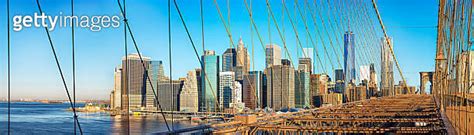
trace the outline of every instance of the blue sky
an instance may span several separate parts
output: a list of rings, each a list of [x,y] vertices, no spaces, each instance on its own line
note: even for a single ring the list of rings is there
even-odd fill
[[[394,40],[394,49],[409,84],[418,86],[418,72],[433,70],[435,52],[437,13],[437,1],[385,0],[378,0],[379,9],[389,34]],[[41,28],[29,28],[19,32],[12,32],[12,97],[16,99],[21,98],[28,98],[41,99],[45,98],[56,99],[65,99],[66,95],[62,86],[45,31]],[[121,58],[124,54],[123,41],[123,22],[119,28],[115,29],[110,28],[97,32],[92,32],[87,29],[76,28],[77,89],[78,99],[107,99],[113,85],[113,69],[120,64]],[[156,60],[164,60],[165,70],[169,75],[167,19],[167,0],[141,0],[139,1],[127,1],[128,18],[139,47],[144,56],[148,56]],[[187,71],[199,67],[198,62],[175,9],[172,6],[173,78],[184,77]],[[205,20],[205,48],[215,50],[220,56],[229,45],[229,39],[212,0],[206,0],[204,4]],[[235,44],[241,36],[250,51],[251,46],[250,21],[243,0],[231,0],[230,30]],[[69,85],[71,86],[71,44],[70,27],[58,28],[50,33],[55,45]],[[116,0],[82,0],[76,2],[75,12],[77,16],[114,15],[121,16]],[[177,0],[196,45],[202,55],[199,4],[199,0]],[[0,8],[0,99],[6,96],[6,17],[5,13],[6,7],[5,0],[1,0]],[[281,16],[282,10],[280,1],[275,0],[270,2],[281,27],[287,41],[288,49],[293,59],[297,59],[297,41],[290,22],[286,15],[282,24]],[[270,43],[269,36],[267,12],[264,1],[253,0],[254,18],[265,45]],[[70,11],[69,0],[41,0],[42,8],[47,15],[57,15],[61,12],[66,16]],[[35,0],[24,0],[18,1],[12,0],[11,7],[11,15],[32,15],[38,11]],[[293,1],[287,1],[287,5],[294,19],[304,47],[310,46],[303,22],[299,16],[295,16]],[[254,31],[255,70],[263,70],[264,64],[264,51]],[[278,32],[272,22],[270,31],[273,43],[282,46],[282,41],[278,36]],[[227,19],[227,9],[226,0],[218,0],[219,7]],[[313,35],[319,50],[318,53],[324,58],[320,40]],[[132,42],[129,42],[129,52],[135,52]],[[378,23],[375,28],[380,36],[382,35]],[[352,24],[352,28],[357,32],[356,24]],[[314,26],[310,24],[309,29],[314,30]],[[396,71],[395,77],[399,78]],[[361,33],[355,33],[356,37]],[[342,46],[341,42],[336,45]]]

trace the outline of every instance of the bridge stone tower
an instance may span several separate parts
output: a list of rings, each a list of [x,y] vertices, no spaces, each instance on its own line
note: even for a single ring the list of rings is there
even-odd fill
[[[420,72],[420,94],[426,94],[424,90],[425,90],[425,84],[429,81],[431,83],[429,93],[432,94],[433,94],[432,89],[433,91],[433,76],[434,72]]]

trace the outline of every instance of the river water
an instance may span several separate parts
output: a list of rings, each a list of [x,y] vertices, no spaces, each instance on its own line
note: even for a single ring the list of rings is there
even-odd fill
[[[69,108],[69,104],[50,104],[31,102],[16,102],[11,104],[11,131],[12,135],[48,134],[71,134],[74,132],[73,113],[65,110]],[[129,134],[129,130],[131,134],[146,134],[167,131],[167,128],[165,123],[160,116],[156,115],[150,116],[130,116],[130,123],[126,117],[112,116],[106,113],[83,113],[78,113],[80,123],[84,134]],[[0,102],[0,135],[7,134],[7,102]],[[187,121],[185,122],[174,122],[173,125],[174,129],[180,129],[180,128],[196,126],[196,124]],[[78,104],[78,108],[84,106],[84,104]],[[171,122],[169,122],[169,123],[171,127]]]

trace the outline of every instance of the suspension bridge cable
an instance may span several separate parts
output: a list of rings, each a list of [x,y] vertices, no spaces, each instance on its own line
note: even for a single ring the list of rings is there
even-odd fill
[[[10,29],[10,0],[7,0],[7,21],[7,60],[7,79],[8,103],[7,107],[8,105],[7,124],[7,129],[8,135],[10,135],[11,131],[11,48]]]
[[[290,65],[295,65],[294,62],[296,61],[293,61],[291,55],[288,50],[286,43],[286,40],[284,36],[283,36],[281,31],[279,27],[275,17],[271,9],[272,9],[270,5],[270,4],[269,0],[266,0],[267,9],[269,10],[270,15],[272,19],[275,24],[275,26],[277,30],[281,40],[282,40],[284,49],[285,49],[286,55],[288,55],[289,58],[291,62],[290,61]]]
[[[120,0],[117,0],[121,12],[124,17],[124,19],[125,27],[127,28],[133,43],[139,57],[141,63],[146,75],[148,82],[150,85],[152,89],[155,99],[157,103],[158,104],[157,109],[159,109],[161,114],[162,114],[164,120],[166,125],[169,132],[171,132],[171,130],[168,123],[166,118],[163,112],[163,110],[159,101],[153,84],[151,80],[151,78],[148,73],[148,70],[145,65],[143,58],[141,54],[134,36],[132,31],[128,22],[128,20],[124,14],[124,11],[120,2]]]
[[[231,47],[230,45],[231,49],[232,47],[236,48],[235,47],[232,37],[231,31],[229,26],[227,25],[226,24],[222,14],[220,10],[219,5],[216,0],[214,0],[214,3],[219,14],[221,20],[224,25],[225,28],[231,44],[230,43]],[[246,67],[242,67],[243,69],[247,68],[245,64],[246,63],[243,63],[242,59],[238,58],[239,61],[238,62],[242,65]],[[251,89],[252,90],[254,91],[255,89],[253,85],[250,85]],[[242,78],[246,78],[248,82],[251,82],[249,78],[248,77],[244,77]],[[230,15],[230,11],[229,12],[229,17]],[[231,23],[229,22],[228,22],[229,25]],[[229,11],[230,9],[230,8],[228,9]],[[230,21],[230,17],[229,20]],[[254,98],[256,98],[255,96]]]
[[[127,29],[128,28],[124,27],[124,47],[125,65],[125,71],[124,75],[127,76],[123,78],[125,78],[125,85],[126,83],[125,91],[127,94],[126,98],[127,104],[126,102],[127,108],[126,112],[127,118],[127,131],[129,135],[130,133],[130,114],[129,116],[130,108],[130,103],[129,98],[130,100],[129,84],[129,70],[128,53],[128,42]],[[123,5],[124,5],[123,9],[124,11],[123,16],[125,17],[126,15],[126,0],[123,0]],[[125,21],[125,18],[124,19],[123,21]]]
[[[297,1],[295,1],[297,12],[298,10],[297,14],[298,12],[300,16],[304,23],[303,23],[305,27],[305,30],[308,35],[310,42],[314,49],[315,48],[316,48],[317,45],[316,44],[314,41],[314,39],[313,39],[311,34],[309,30],[309,28],[307,24],[307,20],[306,17],[304,17],[301,11],[300,7],[297,3]],[[318,54],[317,52],[316,55],[318,58],[320,66],[323,67],[321,59]]]
[[[196,56],[201,66],[202,72],[204,75],[204,77],[211,87],[211,91],[215,101],[216,101],[215,108],[216,111],[219,106],[219,101],[217,99],[209,79],[207,76],[207,74],[204,69],[204,64],[205,64],[201,59],[195,45],[188,28],[185,22],[181,12],[179,8],[179,6],[176,1],[177,0],[173,0],[174,2],[174,4],[179,16],[184,28],[186,31],[187,36],[191,43],[191,46],[192,44]],[[208,111],[210,110],[205,110]],[[207,101],[206,102],[207,104]]]
[[[390,51],[392,55],[395,62],[397,68],[399,72],[400,76],[401,77],[403,82],[404,82],[405,88],[407,88],[407,85],[405,77],[403,75],[402,70],[394,53],[391,41],[388,38],[388,37],[385,27],[383,23],[379,12],[377,6],[375,2],[375,0],[372,0],[373,6],[380,24],[382,30],[386,39],[384,40],[386,40],[388,45],[389,45]]]
[[[57,55],[56,52],[53,42],[48,29],[49,28],[45,27],[44,28],[46,32],[51,49],[54,56],[57,67],[65,90],[71,107],[74,115],[74,119],[76,119],[76,122],[81,135],[83,134],[83,132],[79,122],[75,107],[72,100],[64,75],[62,69]],[[39,0],[36,0],[37,6],[39,10],[40,14],[43,14],[43,12],[40,5]]]
[[[334,54],[335,57],[336,55],[336,60],[339,67],[342,67],[341,64],[340,60],[338,56],[338,54],[334,46],[335,46],[331,37],[328,31],[327,26],[324,20],[323,16],[321,12],[322,12],[321,10],[323,9],[319,8],[316,8],[320,19],[321,21],[322,26],[328,38],[329,42]],[[315,3],[313,4],[316,6],[318,5]],[[315,17],[314,20],[314,21],[316,21]],[[321,3],[320,3],[321,5],[323,4]],[[322,7],[320,6],[318,6],[318,7]],[[330,56],[327,57],[330,58]],[[317,22],[315,22],[313,22],[315,23]],[[325,46],[324,48],[326,48]],[[330,61],[332,61],[331,59]]]
[[[176,96],[179,96],[174,94],[174,89],[172,83],[173,82],[172,75],[172,46],[171,23],[171,0],[168,0],[168,36],[169,54],[169,68],[170,72],[169,74],[170,76],[169,83],[171,90],[171,97],[172,99]],[[174,113],[171,113],[171,129],[173,132],[174,128]],[[172,102],[172,110],[174,110],[173,108],[175,107],[174,102],[174,100],[170,101]]]
[[[76,76],[75,59],[75,31],[74,27],[75,26],[71,27],[71,38],[72,44],[71,42],[72,48],[72,81],[73,99],[73,107],[76,108]],[[74,16],[74,0],[71,0],[71,16]],[[77,127],[76,122],[77,120],[75,116],[74,118],[74,133],[75,135],[77,131]],[[71,22],[72,25],[74,25],[74,19],[72,19]]]

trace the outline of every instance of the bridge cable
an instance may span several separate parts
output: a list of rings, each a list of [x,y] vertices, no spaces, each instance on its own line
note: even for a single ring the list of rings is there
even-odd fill
[[[76,76],[75,59],[75,33],[74,28],[76,26],[74,26],[72,27],[71,28],[71,38],[72,44],[71,42],[72,48],[72,81],[73,99],[73,107],[76,108]],[[71,16],[74,16],[74,0],[71,0]],[[77,119],[78,118],[74,117],[74,135],[76,135],[77,130],[77,126],[76,123]],[[71,19],[71,24],[74,25],[74,19]]]
[[[57,55],[49,31],[47,27],[44,27],[46,32],[51,49],[54,56],[59,73],[62,80],[63,85],[65,90],[68,97],[68,99],[74,115],[75,120],[76,118],[77,125],[79,129],[81,135],[83,134],[83,132],[79,122],[75,107],[72,100],[71,96],[68,89],[62,69]],[[40,5],[39,0],[36,0],[37,6],[39,10],[40,14],[43,14],[43,12]]]
[[[373,6],[380,24],[382,30],[384,34],[385,39],[388,45],[389,45],[390,51],[392,55],[401,78],[404,83],[405,89],[407,89],[407,85],[405,77],[403,76],[402,69],[401,69],[398,61],[394,53],[392,44],[388,37],[385,27],[383,23],[379,12],[376,4],[375,0],[372,0]]]
[[[7,117],[8,117],[7,127],[8,135],[10,135],[11,131],[11,48],[10,31],[10,0],[7,0],[7,38],[7,53],[8,57],[7,64],[8,65],[7,70],[8,73],[7,78],[8,100],[8,113]]]
[[[166,118],[163,112],[163,110],[159,101],[153,84],[151,80],[151,78],[148,73],[148,70],[145,65],[143,58],[141,54],[134,36],[132,31],[128,22],[128,20],[124,14],[124,12],[124,11],[120,2],[120,0],[117,0],[119,6],[121,11],[122,15],[124,15],[124,21],[126,29],[127,28],[133,43],[136,51],[137,51],[139,57],[143,68],[145,72],[148,82],[149,83],[151,87],[156,101],[158,105],[157,108],[158,110],[159,108],[160,112],[162,115],[166,125],[169,132],[171,132],[171,130],[168,123]],[[128,61],[127,62],[128,64]]]
[[[169,48],[168,46],[169,52],[169,68],[170,72],[169,74],[170,76],[169,83],[171,90],[171,97],[172,99],[176,96],[179,96],[174,94],[174,88],[172,82],[173,82],[172,73],[172,47],[171,22],[171,0],[168,0],[168,42]],[[174,113],[171,113],[171,129],[173,132],[174,128]],[[173,111],[175,106],[174,101],[174,100],[171,100],[172,104],[171,110]],[[175,110],[178,111],[180,110]],[[158,85],[157,87],[159,87]]]
[[[179,6],[176,1],[177,0],[173,0],[174,2],[174,4],[179,16],[184,28],[186,31],[187,36],[191,43],[191,46],[192,44],[196,56],[201,66],[202,72],[204,75],[204,77],[207,81],[211,87],[211,91],[215,101],[216,101],[215,108],[216,111],[219,106],[219,101],[218,101],[211,84],[209,78],[208,79],[207,74],[204,69],[204,64],[205,64],[201,59],[195,45],[193,40],[192,39],[191,35],[182,15],[181,10],[180,12]],[[208,111],[210,110],[205,110]],[[205,99],[204,100],[205,102]]]
[[[127,108],[126,112],[127,118],[127,131],[129,135],[131,133],[130,128],[130,101],[129,80],[129,70],[128,53],[128,42],[127,29],[128,28],[124,27],[124,46],[125,64],[125,71],[124,75],[126,76],[125,79],[126,86],[125,90],[127,93]],[[123,15],[125,18],[126,14],[126,0],[123,0],[123,5],[124,5],[123,9],[124,11]]]

